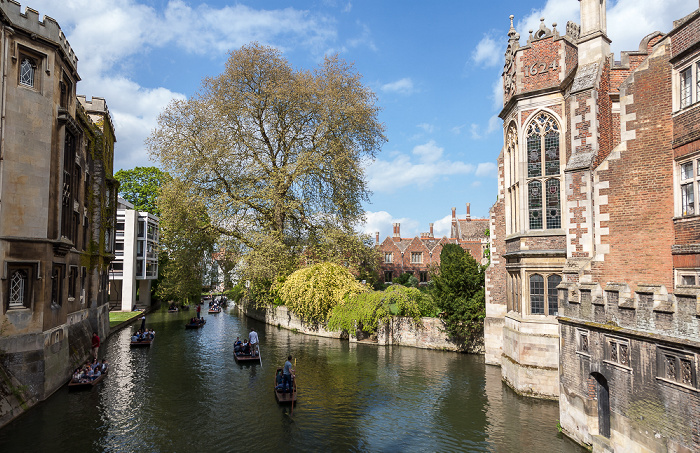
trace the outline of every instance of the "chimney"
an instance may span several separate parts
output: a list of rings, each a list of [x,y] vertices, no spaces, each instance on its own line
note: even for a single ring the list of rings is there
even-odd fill
[[[452,211],[451,230],[450,234],[450,238],[456,238],[458,233],[458,223],[456,217],[456,208],[454,207],[453,206]]]
[[[376,243],[378,246],[379,242],[379,236],[380,234],[377,230],[376,235]]]
[[[434,238],[434,233],[433,229],[434,225],[433,223],[430,223],[429,236],[430,238]]]
[[[455,219],[456,217],[456,209],[454,206],[452,209],[452,219]]]
[[[469,221],[471,220],[470,213],[470,203],[467,203],[466,206],[466,220]]]
[[[395,223],[394,222],[393,227],[394,225],[393,238],[401,240],[400,239],[400,223]]]

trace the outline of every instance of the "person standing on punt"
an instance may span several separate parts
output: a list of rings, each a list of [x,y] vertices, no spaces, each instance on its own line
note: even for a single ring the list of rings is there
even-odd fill
[[[199,304],[197,304],[196,309],[197,318],[198,320],[200,319],[201,305]]]
[[[141,318],[141,331],[145,332],[145,326],[146,318],[144,313]]]
[[[92,341],[91,343],[92,347],[92,353],[95,360],[96,360],[98,356],[98,352],[100,345],[100,338],[97,333],[98,332],[93,332]]]
[[[249,335],[251,351],[252,355],[257,355],[259,354],[259,350],[258,343],[259,341],[257,332],[252,328],[251,327],[251,331]]]
[[[289,355],[284,365],[283,370],[283,389],[291,393],[293,392],[292,379],[292,365],[291,361],[293,356]]]

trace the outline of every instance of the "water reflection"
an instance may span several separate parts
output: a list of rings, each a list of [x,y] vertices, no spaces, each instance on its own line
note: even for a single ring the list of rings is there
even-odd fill
[[[584,451],[571,442],[557,438],[558,404],[521,398],[502,385],[498,368],[486,366],[482,357],[398,347],[381,347],[297,334],[236,316],[232,311],[208,316],[204,329],[184,330],[189,313],[170,314],[165,311],[148,316],[148,324],[156,330],[156,339],[150,348],[129,350],[129,328],[106,341],[107,358],[112,362],[111,376],[91,392],[69,394],[66,388],[0,431],[0,451],[72,451],[147,452],[236,451],[482,451],[505,452],[537,451],[577,453]],[[296,358],[299,399],[292,416],[290,407],[277,406],[271,388],[276,370],[290,353]],[[261,340],[262,365],[236,365],[231,351],[235,337],[247,338],[250,327],[257,329]]]

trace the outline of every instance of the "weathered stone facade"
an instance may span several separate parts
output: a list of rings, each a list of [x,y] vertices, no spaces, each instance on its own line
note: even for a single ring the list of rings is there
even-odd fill
[[[73,367],[85,359],[90,349],[90,337],[95,330],[103,337],[108,333],[107,268],[112,256],[113,231],[117,183],[113,178],[114,129],[105,101],[95,97],[91,102],[75,95],[78,80],[77,59],[58,24],[48,16],[39,21],[39,14],[28,7],[23,14],[18,2],[0,2],[0,64],[3,74],[0,102],[4,113],[0,125],[0,363],[10,382],[19,382],[27,400],[44,400],[67,381]],[[8,421],[6,414],[0,414],[0,425]]]
[[[435,238],[432,223],[429,231],[413,238],[402,238],[400,232],[400,223],[393,224],[393,236],[379,243],[379,233],[376,234],[376,247],[380,250],[382,261],[380,271],[380,277],[383,282],[389,282],[405,273],[412,273],[423,285],[430,280],[430,270],[432,266],[440,266],[440,254],[445,244],[458,244],[476,260],[484,265],[488,262],[487,252],[489,244],[486,232],[489,228],[489,219],[470,218],[470,206],[468,202],[465,219],[456,217],[456,208],[452,208],[452,217],[450,237]]]
[[[605,0],[581,0],[581,26],[569,22],[566,36],[560,37],[543,26],[520,48],[517,35],[511,28],[504,83],[512,81],[502,114],[506,146],[500,156],[499,200],[492,209],[492,266],[487,272],[486,361],[502,365],[502,377],[518,391],[559,398],[561,427],[567,435],[597,451],[700,452],[700,394],[697,376],[700,366],[700,221],[698,205],[700,180],[700,9],[675,23],[668,35],[653,31],[643,39],[637,51],[623,52],[619,61],[614,60],[606,33]],[[531,124],[543,115],[559,128],[559,172],[547,176],[561,181],[561,225],[533,222],[532,210],[549,201],[532,199],[532,184],[540,179],[529,171],[537,161]],[[551,74],[525,83],[522,62],[536,61],[526,55],[537,50],[538,55],[560,55],[560,85],[555,87]],[[548,275],[557,275],[558,285],[549,285]],[[543,160],[546,166],[549,149],[545,142]]]

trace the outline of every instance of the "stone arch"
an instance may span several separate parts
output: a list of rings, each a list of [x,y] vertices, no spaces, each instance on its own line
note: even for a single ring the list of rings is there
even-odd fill
[[[595,380],[596,386],[595,394],[597,401],[598,427],[598,434],[606,438],[610,438],[610,393],[608,381],[604,375],[598,372],[593,372],[589,375]]]

